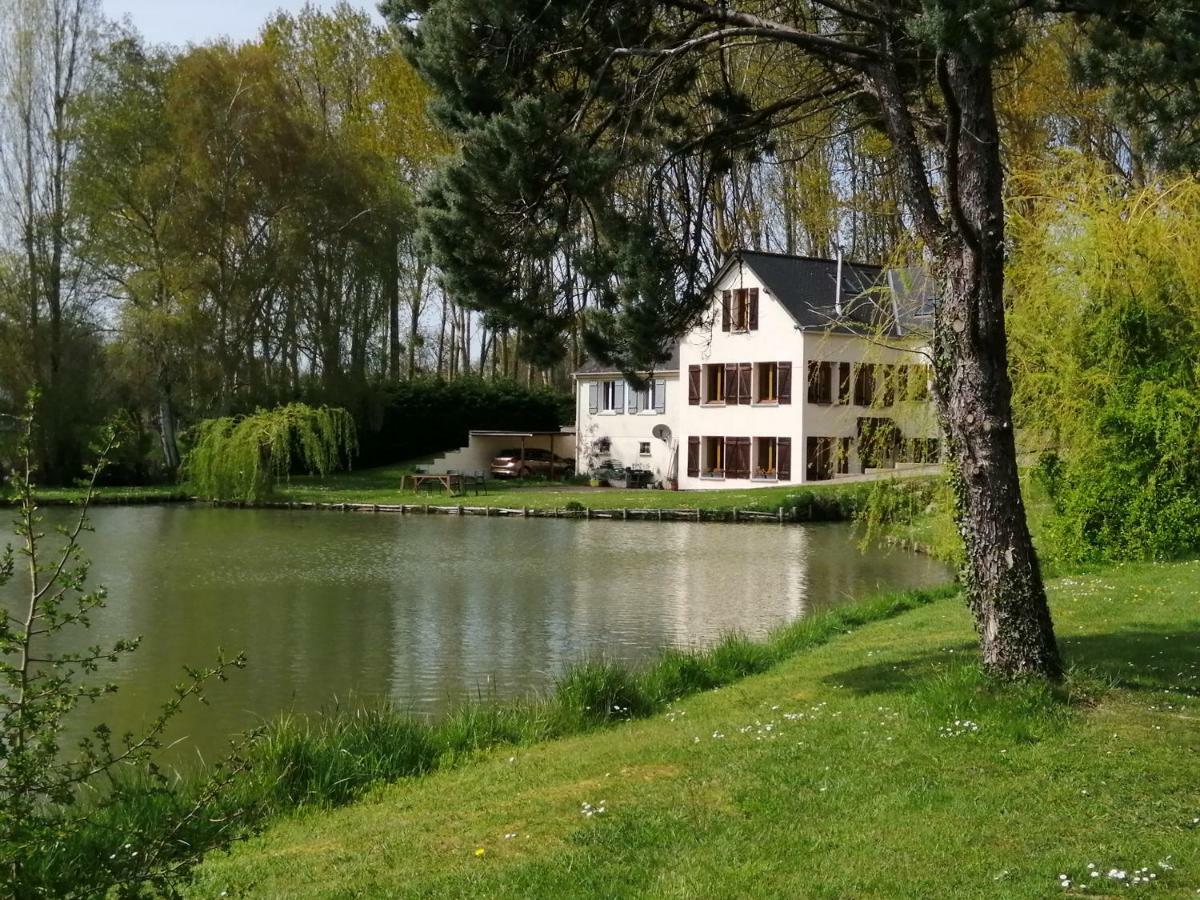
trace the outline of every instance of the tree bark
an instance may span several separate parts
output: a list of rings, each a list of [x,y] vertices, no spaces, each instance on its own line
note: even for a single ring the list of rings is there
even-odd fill
[[[1019,482],[1011,403],[1012,387],[1008,372],[1004,303],[1004,221],[1003,180],[990,68],[962,55],[946,57],[942,87],[950,109],[950,134],[947,141],[947,200],[953,225],[937,256],[943,288],[934,343],[936,393],[949,455],[957,504],[957,524],[966,548],[965,590],[980,640],[985,669],[1001,677],[1060,676],[1062,668],[1037,556],[1028,528]]]

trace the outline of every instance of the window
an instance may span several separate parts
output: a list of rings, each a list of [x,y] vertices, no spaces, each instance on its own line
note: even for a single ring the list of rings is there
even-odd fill
[[[733,299],[731,309],[731,329],[735,331],[743,331],[748,330],[749,315],[749,306],[747,292],[744,288],[733,291]]]
[[[706,436],[702,439],[703,447],[702,472],[704,477],[724,478],[725,474],[725,439],[721,437]]]
[[[666,380],[654,380],[647,383],[646,387],[640,390],[630,387],[628,413],[635,414],[645,412],[664,413],[666,408]]]
[[[724,403],[726,396],[726,366],[722,364],[710,364],[704,366],[704,403]]]
[[[807,452],[806,473],[806,479],[812,481],[829,480],[833,477],[835,460],[834,443],[835,439],[831,437],[808,437],[806,447]]]
[[[722,305],[722,331],[744,332],[758,329],[758,288],[723,290],[721,299]]]
[[[755,364],[755,379],[756,389],[754,395],[757,403],[777,403],[779,399],[779,368],[778,363],[769,362]]]
[[[758,479],[774,480],[778,478],[778,443],[777,438],[771,437],[754,438],[754,465],[752,477]]]
[[[899,452],[898,461],[908,463],[937,463],[939,455],[939,441],[935,438],[912,438],[902,440]]]
[[[859,406],[870,406],[874,405],[875,389],[875,366],[871,364],[859,364],[855,369],[853,403]]]
[[[818,362],[814,361],[809,363],[808,372],[808,402],[820,404],[830,404],[832,400],[832,364],[828,362]]]
[[[639,456],[651,456],[651,446],[650,442],[639,442]]]
[[[926,401],[930,399],[930,388],[931,372],[928,366],[914,365],[916,366],[901,366],[900,385],[899,395],[901,400],[918,401]]]
[[[601,410],[607,412],[619,412],[624,410],[624,385],[623,381],[610,380],[601,383]]]

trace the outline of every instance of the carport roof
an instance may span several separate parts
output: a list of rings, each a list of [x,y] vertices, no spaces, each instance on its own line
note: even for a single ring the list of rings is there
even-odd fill
[[[549,436],[554,437],[568,435],[574,435],[576,430],[574,426],[565,426],[559,430],[506,431],[502,430],[472,430],[468,433],[473,436],[521,437],[528,437]]]

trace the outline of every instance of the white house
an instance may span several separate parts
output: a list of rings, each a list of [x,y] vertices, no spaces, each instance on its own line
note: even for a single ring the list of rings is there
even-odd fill
[[[758,483],[819,481],[873,470],[925,464],[938,460],[938,431],[930,393],[930,370],[925,349],[932,304],[928,280],[918,274],[834,260],[743,251],[727,259],[711,283],[712,303],[708,313],[681,339],[664,371],[653,373],[651,391],[634,392],[617,371],[592,364],[577,372],[577,468],[587,472],[610,460],[620,465],[651,469],[657,482],[677,481],[679,488],[743,487]]]

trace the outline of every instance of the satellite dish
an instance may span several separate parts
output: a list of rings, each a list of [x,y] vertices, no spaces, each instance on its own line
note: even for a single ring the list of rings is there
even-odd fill
[[[669,442],[671,437],[671,430],[666,424],[657,424],[652,430],[652,435],[656,438],[665,442]]]

